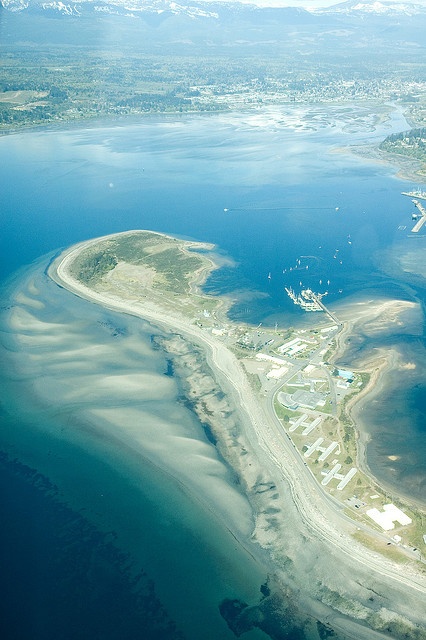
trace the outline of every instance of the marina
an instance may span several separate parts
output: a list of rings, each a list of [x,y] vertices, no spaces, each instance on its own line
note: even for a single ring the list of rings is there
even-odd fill
[[[296,294],[292,287],[285,287],[285,290],[292,301],[303,309],[307,311],[324,311],[324,306],[320,304],[321,298],[327,294],[327,292],[322,294],[318,293],[316,294],[309,288],[301,290],[300,294]]]
[[[413,233],[418,233],[423,226],[426,220],[426,211],[425,209],[419,201],[413,199],[413,202],[417,208],[419,210],[420,214],[414,214],[412,219],[416,220],[416,224],[414,226],[411,231]]]
[[[417,198],[421,199],[426,200],[426,191],[423,191],[419,189],[415,190],[413,190],[409,192],[401,192],[402,194],[413,198]]]
[[[312,312],[323,311],[329,316],[331,320],[337,324],[341,324],[340,323],[336,316],[326,307],[322,301],[322,298],[328,294],[328,292],[320,293],[314,293],[310,288],[304,289],[298,294],[290,287],[285,287],[286,292],[295,305],[300,306],[304,311]]]
[[[411,233],[418,233],[421,229],[426,221],[426,210],[418,199],[426,200],[426,192],[419,190],[415,190],[408,192],[402,192],[402,195],[408,196],[412,198],[412,201],[416,208],[418,209],[419,213],[412,213],[412,220],[416,222],[412,229],[411,228]]]

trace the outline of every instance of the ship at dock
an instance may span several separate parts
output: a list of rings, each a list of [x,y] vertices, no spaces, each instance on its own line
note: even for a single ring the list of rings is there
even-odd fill
[[[417,222],[414,226],[411,231],[411,233],[418,233],[426,222],[426,210],[419,200],[419,199],[426,200],[426,192],[419,190],[408,192],[402,192],[402,195],[410,196],[415,196],[412,201],[419,213],[412,213],[412,220]]]
[[[324,297],[329,292],[321,293],[314,293],[310,288],[304,289],[298,294],[290,287],[285,287],[285,291],[293,302],[298,306],[299,306],[306,311],[310,311],[314,312],[319,311],[324,311],[324,306],[321,302],[322,297]]]
[[[426,200],[426,191],[420,189],[416,189],[409,192],[401,192],[402,194],[410,197],[419,198],[425,200]]]

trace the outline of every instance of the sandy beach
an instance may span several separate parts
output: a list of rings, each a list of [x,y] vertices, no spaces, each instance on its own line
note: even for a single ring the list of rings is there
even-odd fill
[[[179,334],[188,345],[196,345],[211,370],[214,383],[226,396],[226,406],[219,405],[218,414],[236,412],[229,424],[217,422],[221,451],[238,475],[255,514],[255,525],[251,537],[270,558],[278,578],[284,584],[295,583],[312,614],[325,619],[346,638],[357,640],[389,637],[381,623],[391,614],[409,628],[416,629],[416,638],[422,638],[422,608],[426,591],[426,577],[412,566],[403,572],[398,564],[377,555],[354,540],[356,525],[346,517],[339,506],[325,497],[281,433],[280,428],[271,408],[256,397],[238,358],[210,332],[191,322],[179,311],[173,312],[155,300],[120,297],[104,291],[100,293],[84,285],[71,275],[69,268],[83,249],[98,244],[102,239],[97,238],[70,248],[52,262],[47,273],[55,282],[80,297],[113,310],[142,318],[174,335]],[[382,322],[395,323],[406,312],[412,311],[411,303],[382,303],[373,315],[368,305],[349,322],[343,318],[344,330],[340,333],[336,356],[343,354],[348,337],[357,329],[356,322],[362,322],[364,329],[373,332]],[[385,372],[397,363],[396,354],[375,354],[370,364],[371,382],[349,406],[353,418],[360,400],[374,388],[378,393]],[[371,609],[370,595],[373,588],[380,594],[380,615]],[[329,555],[338,558],[340,570],[338,574],[330,568]],[[207,274],[207,270],[197,274],[195,286],[199,286]],[[108,420],[108,415],[99,413],[98,427],[102,432],[102,420]],[[135,379],[129,378],[125,385],[128,393]],[[244,536],[236,531],[240,543],[244,545]],[[109,379],[104,384],[114,386],[114,380]],[[125,438],[133,436],[127,428]],[[300,545],[301,537],[308,543]]]
[[[344,322],[337,338],[336,351],[334,357],[335,362],[344,359],[353,338],[357,336],[373,337],[382,333],[387,334],[405,332],[415,335],[423,321],[420,303],[406,300],[382,299],[379,296],[375,299],[349,301],[337,312]],[[397,371],[403,372],[415,369],[415,364],[405,359],[396,346],[384,348],[375,348],[368,355],[364,355],[362,360],[356,363],[357,368],[369,374],[370,378],[368,384],[347,403],[346,409],[356,427],[359,467],[369,476],[374,476],[367,462],[366,449],[371,437],[368,427],[365,421],[363,410],[367,397],[369,403],[382,396],[386,389],[388,376]],[[416,500],[413,496],[408,496],[409,502],[424,511],[424,502]],[[393,488],[384,486],[392,494]]]
[[[349,153],[366,159],[377,164],[395,167],[397,170],[397,177],[412,182],[424,182],[425,176],[425,166],[421,161],[399,154],[382,151],[376,146],[365,146],[367,145],[357,146],[353,145],[349,147],[333,149],[333,153]]]

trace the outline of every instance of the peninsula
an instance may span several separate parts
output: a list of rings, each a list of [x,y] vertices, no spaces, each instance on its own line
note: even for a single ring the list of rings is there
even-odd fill
[[[48,273],[55,282],[80,297],[113,310],[143,318],[163,330],[166,336],[161,345],[175,364],[193,408],[210,431],[219,452],[236,473],[253,510],[255,525],[252,537],[262,554],[267,553],[279,582],[301,589],[313,615],[325,620],[345,638],[363,639],[376,638],[426,638],[422,615],[426,588],[423,518],[421,507],[388,496],[366,469],[354,418],[359,401],[376,386],[386,368],[396,363],[384,354],[372,361],[368,371],[341,370],[336,363],[353,324],[331,315],[329,324],[313,330],[271,329],[233,323],[226,315],[232,299],[204,294],[200,287],[217,266],[209,253],[213,245],[182,240],[151,231],[129,231],[84,242],[69,248],[51,262]],[[403,313],[408,302],[395,305],[385,302],[376,306],[375,314]],[[201,376],[197,361],[201,354],[210,376]]]

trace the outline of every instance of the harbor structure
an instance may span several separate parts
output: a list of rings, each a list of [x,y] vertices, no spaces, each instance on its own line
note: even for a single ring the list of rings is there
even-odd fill
[[[413,199],[413,202],[420,213],[419,215],[414,215],[414,219],[418,221],[416,223],[412,229],[412,233],[418,233],[426,221],[426,210],[418,200]]]
[[[413,203],[420,213],[412,215],[412,219],[417,222],[411,230],[412,233],[418,233],[426,222],[426,210],[418,199],[426,200],[426,192],[419,189],[408,192],[402,192],[402,195],[408,196],[412,198]]]
[[[426,200],[426,191],[422,191],[424,190],[416,189],[418,190],[413,190],[409,192],[401,192],[402,194],[413,198],[419,198],[425,200]]]
[[[294,303],[302,308],[307,311],[324,311],[323,307],[319,303],[319,302],[323,296],[327,295],[327,291],[323,294],[315,294],[312,290],[308,288],[302,290],[300,294],[296,294],[294,290],[290,287],[285,287],[285,290],[290,298]]]
[[[298,294],[296,294],[292,287],[285,287],[286,292],[292,301],[306,311],[311,311],[315,312],[320,311],[324,311],[330,318],[334,322],[338,325],[340,325],[340,323],[336,316],[326,307],[322,301],[322,298],[328,294],[328,292],[320,293],[314,293],[310,288],[304,289]]]

